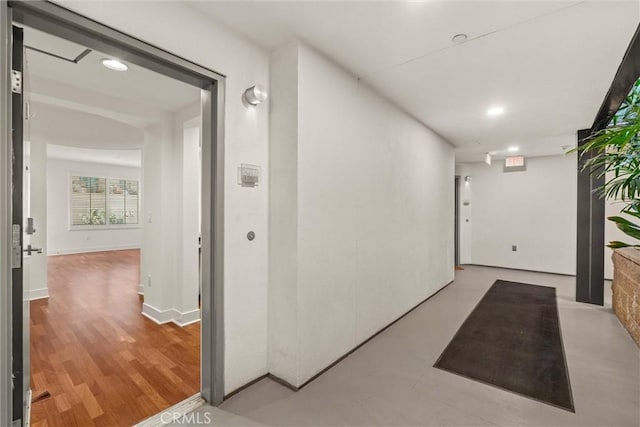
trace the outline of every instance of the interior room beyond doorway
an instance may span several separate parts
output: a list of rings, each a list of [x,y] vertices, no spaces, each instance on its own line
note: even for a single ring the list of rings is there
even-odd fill
[[[125,70],[110,69],[107,55],[30,28],[25,28],[25,133],[27,176],[25,210],[33,221],[35,232],[24,238],[37,250],[25,257],[25,293],[31,301],[30,346],[32,406],[31,425],[132,425],[200,392],[200,238],[201,150],[200,89],[123,62]]]
[[[137,279],[139,271],[139,249],[86,253],[48,257],[50,298],[31,301],[31,388],[36,398],[46,391],[52,396],[33,403],[31,416],[32,426],[57,425],[131,425],[197,393],[200,387],[199,322],[182,328],[174,323],[159,325],[141,315],[142,297],[137,294]]]

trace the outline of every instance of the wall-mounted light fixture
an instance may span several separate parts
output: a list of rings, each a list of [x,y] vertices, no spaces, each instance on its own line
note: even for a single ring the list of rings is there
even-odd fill
[[[267,91],[263,86],[258,84],[246,89],[243,95],[244,100],[249,104],[255,106],[265,101],[268,97]]]
[[[470,183],[472,179],[472,177],[470,176],[466,176],[465,175],[464,180],[466,183]]]

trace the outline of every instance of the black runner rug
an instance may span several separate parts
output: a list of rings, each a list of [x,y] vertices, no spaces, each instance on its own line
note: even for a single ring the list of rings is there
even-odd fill
[[[459,329],[434,366],[447,371],[507,390],[574,412],[574,407],[559,322],[555,288],[497,280],[487,292]]]

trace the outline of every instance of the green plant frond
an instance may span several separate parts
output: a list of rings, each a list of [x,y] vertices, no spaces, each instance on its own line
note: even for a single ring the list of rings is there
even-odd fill
[[[638,228],[640,231],[640,225],[635,224],[629,220],[620,216],[611,216],[607,218],[607,219],[616,223],[617,224],[622,224],[628,226]]]
[[[617,178],[613,178],[606,182],[602,188],[607,198],[618,199],[625,201],[635,200],[638,196],[640,191],[640,177],[632,175],[627,175]]]
[[[640,201],[635,201],[626,206],[625,208],[620,211],[623,213],[640,219]]]
[[[609,220],[615,223],[618,228],[624,233],[632,238],[640,240],[640,225],[635,224],[628,220],[619,216],[608,217]]]
[[[610,241],[608,245],[605,245],[608,247],[613,249],[617,249],[627,247],[633,246],[632,245],[619,241]]]
[[[608,150],[621,150],[634,142],[638,136],[638,132],[640,132],[640,123],[635,123],[631,125],[618,126],[610,128],[606,128],[599,132],[597,132],[587,140],[587,142],[580,147],[580,151],[584,152],[597,151],[604,152]]]

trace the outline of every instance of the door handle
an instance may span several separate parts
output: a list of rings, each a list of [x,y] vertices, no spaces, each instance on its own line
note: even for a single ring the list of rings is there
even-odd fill
[[[43,249],[41,248],[33,248],[31,244],[29,244],[25,250],[23,251],[27,253],[27,255],[32,255],[33,252],[35,252],[39,254],[41,254],[43,253]]]

